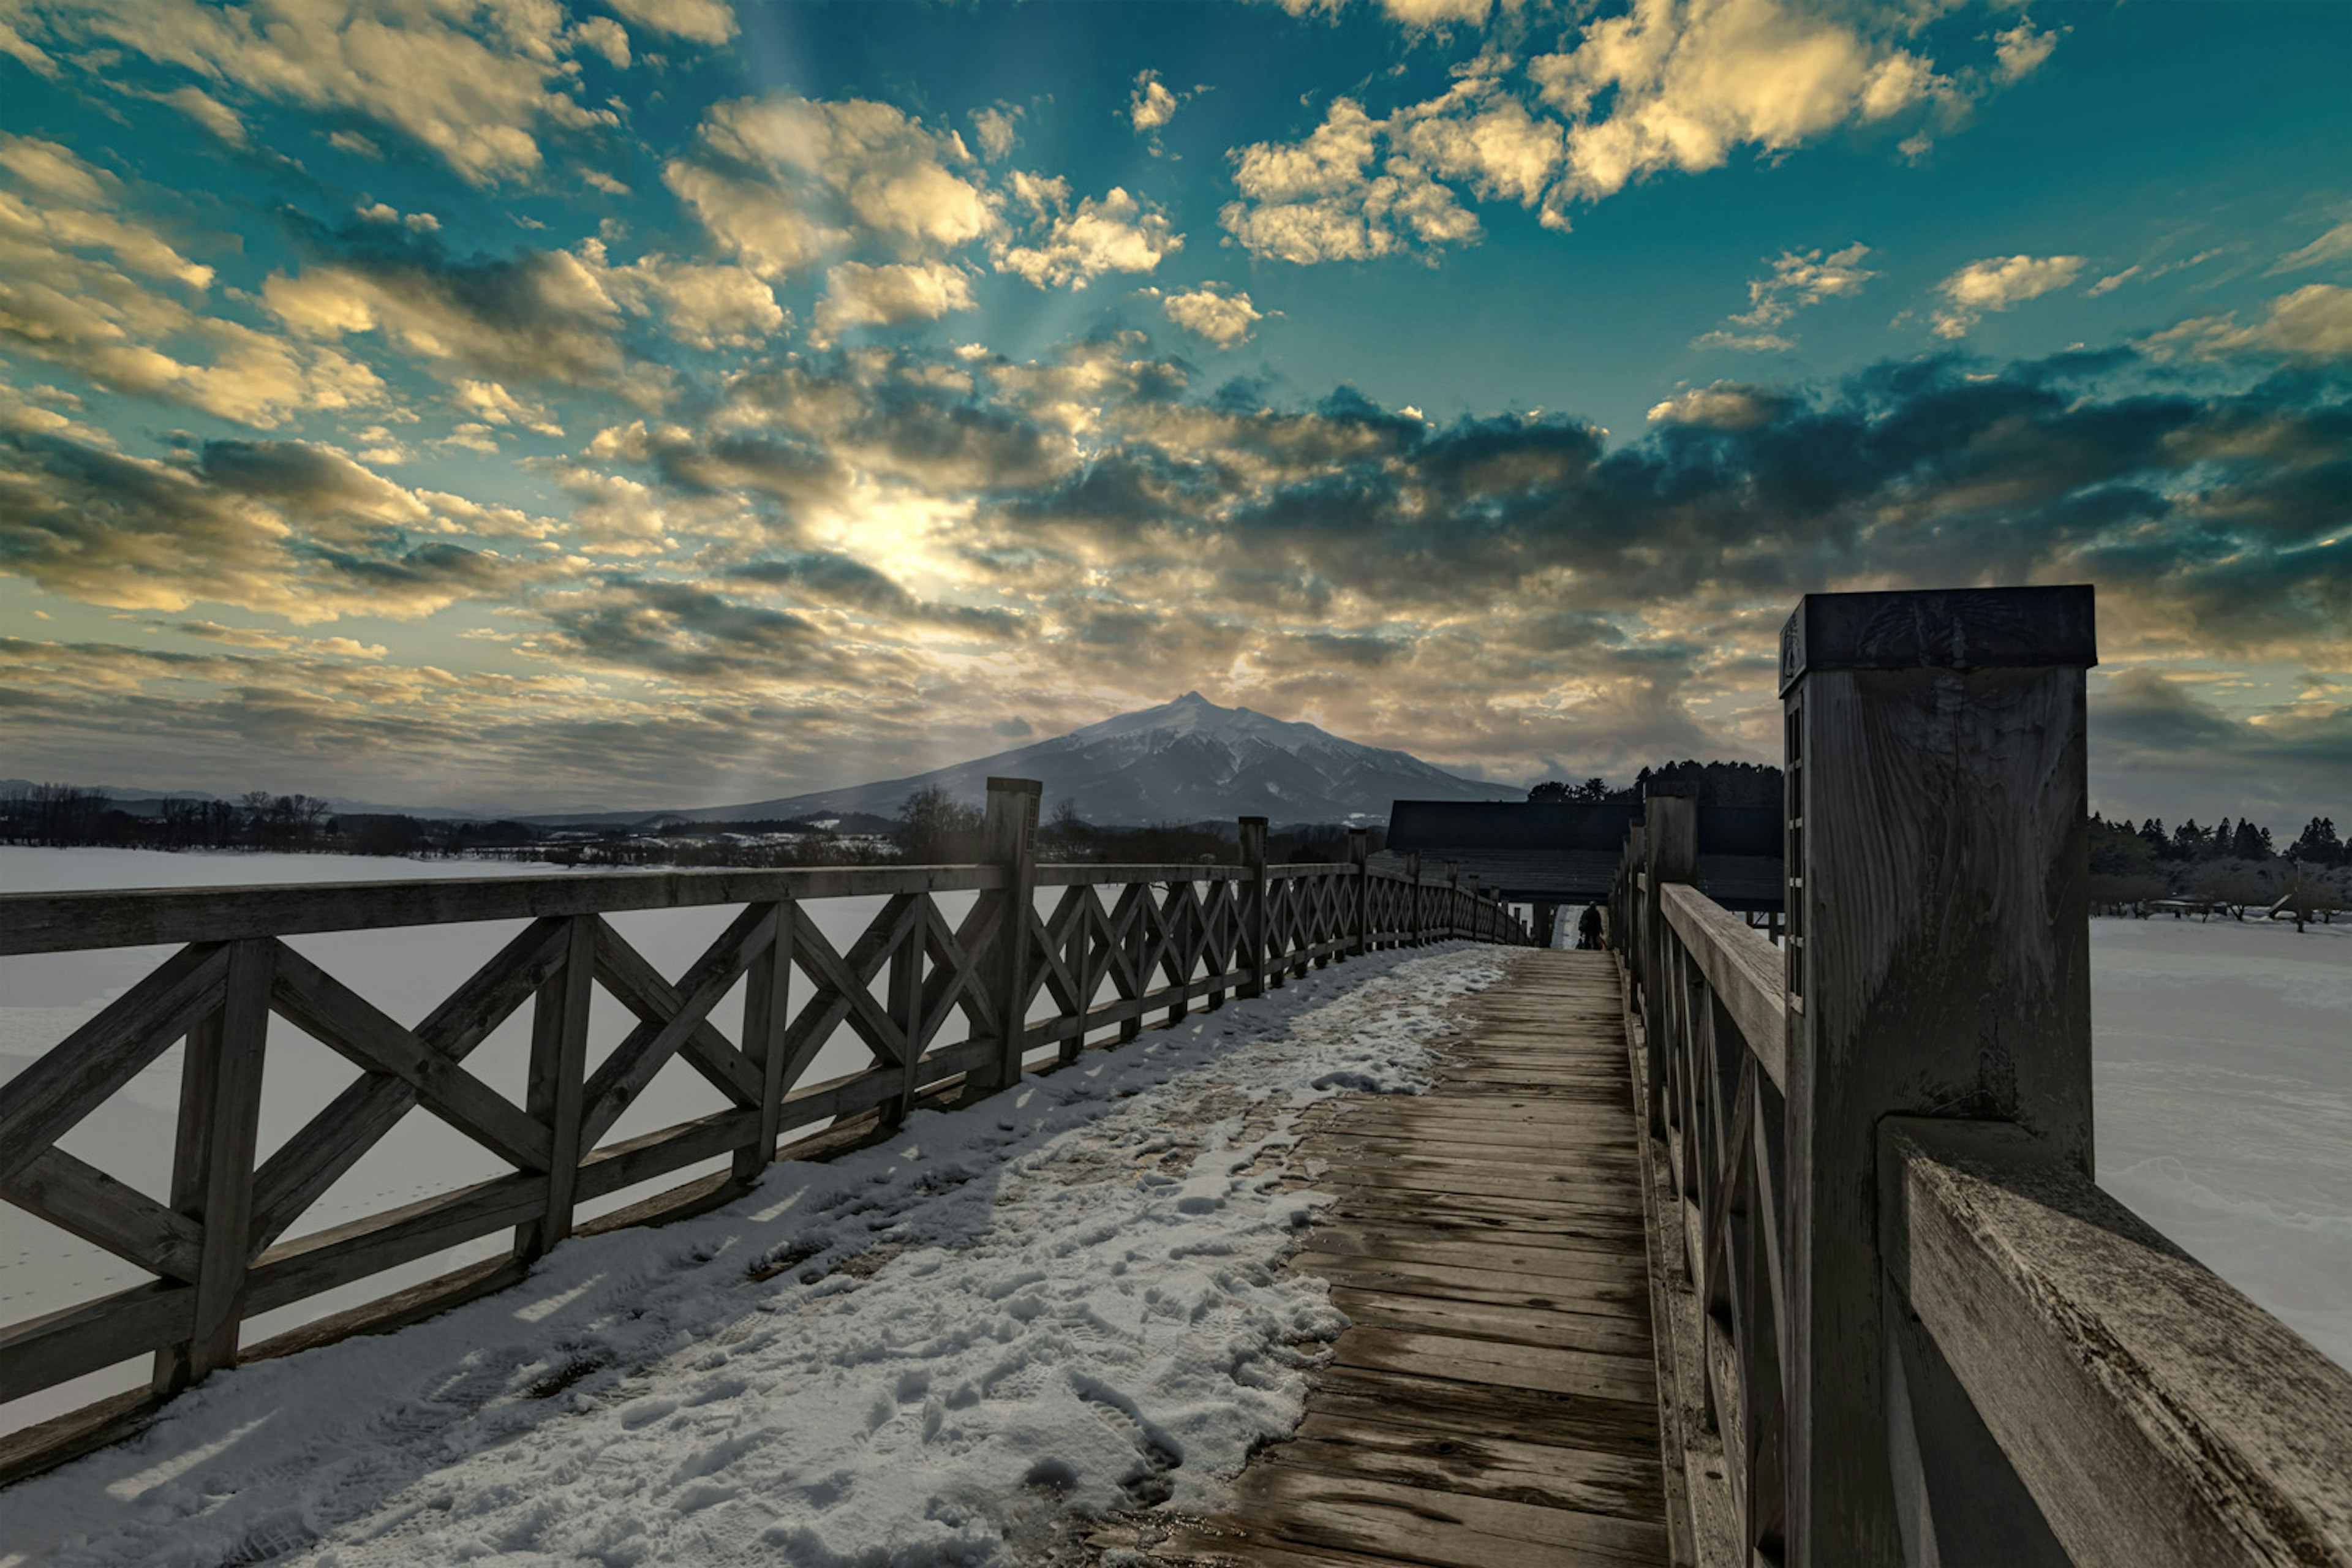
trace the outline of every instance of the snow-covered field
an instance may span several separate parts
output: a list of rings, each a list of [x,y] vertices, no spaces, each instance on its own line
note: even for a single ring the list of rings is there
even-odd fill
[[[726,1209],[677,1225],[572,1241],[545,1259],[528,1289],[468,1305],[396,1336],[357,1340],[216,1377],[178,1402],[143,1437],[15,1489],[0,1531],[5,1563],[216,1564],[310,1549],[314,1563],[765,1562],[814,1565],[1034,1561],[1076,1513],[1166,1499],[1198,1507],[1242,1467],[1253,1442],[1296,1426],[1307,1365],[1344,1324],[1320,1284],[1276,1267],[1317,1199],[1284,1191],[1285,1156],[1300,1110],[1334,1094],[1412,1088],[1454,999],[1499,977],[1495,951],[1461,945],[1360,959],[1080,1063],[961,1115],[917,1114],[893,1142],[824,1165],[775,1165],[757,1191]]]
[[[2352,921],[2295,932],[2290,922],[2105,919],[2091,921],[2095,1037],[2094,1077],[2097,1177],[2102,1185],[2338,1363],[2352,1367]]]

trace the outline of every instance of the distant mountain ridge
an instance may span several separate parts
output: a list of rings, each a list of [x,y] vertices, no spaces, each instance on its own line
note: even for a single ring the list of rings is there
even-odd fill
[[[860,813],[888,817],[914,792],[935,785],[960,801],[978,802],[991,775],[1029,777],[1042,781],[1046,813],[1071,799],[1085,820],[1107,826],[1263,815],[1278,823],[1385,822],[1393,799],[1487,801],[1525,799],[1525,788],[1462,778],[1401,751],[1370,747],[1336,736],[1310,723],[1277,720],[1248,709],[1220,707],[1192,690],[1164,705],[1117,716],[1048,740],[915,775],[740,805],[660,813],[662,816],[694,821],[803,818]],[[648,813],[532,816],[534,822],[643,822]]]

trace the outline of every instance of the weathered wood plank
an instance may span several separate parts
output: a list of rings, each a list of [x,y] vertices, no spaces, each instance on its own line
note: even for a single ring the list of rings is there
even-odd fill
[[[46,1149],[0,1185],[0,1197],[154,1274],[194,1282],[201,1251],[201,1226],[60,1149]]]
[[[551,1156],[548,1131],[444,1054],[434,1049],[290,946],[275,943],[272,1004],[290,1023],[367,1070],[391,1074],[407,1083],[426,1108],[494,1153],[521,1168],[547,1170]]]
[[[257,937],[232,943],[218,1009],[192,1028],[185,1051],[172,1190],[173,1208],[201,1224],[190,1339],[158,1350],[152,1384],[157,1394],[174,1393],[236,1361],[241,1319],[245,1315],[255,1193],[255,1163],[272,977],[278,942]]]
[[[502,878],[0,895],[0,955],[183,942],[208,942],[328,931],[617,913],[632,910],[906,893],[1001,889],[1002,874],[991,867],[952,866],[817,868],[769,870],[629,871]],[[1085,880],[1116,880],[1117,867],[1077,868]],[[1186,874],[1197,877],[1216,869],[1193,866]]]
[[[2164,1238],[2027,1134],[2005,1125],[1891,1119],[1881,1137],[1887,1268],[2075,1563],[2352,1563],[2352,1376]]]
[[[215,1009],[228,965],[227,949],[217,945],[184,948],[0,1088],[0,1179],[15,1173]]]
[[[265,1161],[256,1176],[254,1248],[265,1247],[290,1228],[302,1214],[417,1103],[415,1087],[392,1074],[372,1074],[350,1085]],[[454,1061],[461,1061],[563,964],[572,922],[551,918],[534,922],[514,936],[417,1026],[414,1034]]]
[[[1659,898],[1665,920],[1702,970],[1711,989],[1738,1026],[1740,1035],[1776,1088],[1785,1090],[1787,1009],[1782,955],[1767,936],[1685,883],[1664,886]]]
[[[1664,1562],[1664,1534],[1663,1524],[1440,1491],[1387,1482],[1328,1477],[1297,1468],[1274,1465],[1249,1471],[1235,1486],[1237,1500],[1247,1503],[1252,1526],[1280,1537],[1373,1554],[1397,1555],[1445,1568],[1557,1568],[1565,1552],[1596,1563],[1654,1564]]]
[[[1337,1342],[1334,1352],[1339,1364],[1462,1382],[1498,1384],[1641,1404],[1654,1398],[1654,1373],[1648,1357],[1570,1351],[1423,1332],[1367,1327],[1350,1330]]]
[[[1331,1301],[1358,1326],[1396,1329],[1610,1354],[1644,1356],[1652,1352],[1649,1325],[1636,1318],[1490,1304],[1444,1298],[1338,1287],[1331,1291]]]

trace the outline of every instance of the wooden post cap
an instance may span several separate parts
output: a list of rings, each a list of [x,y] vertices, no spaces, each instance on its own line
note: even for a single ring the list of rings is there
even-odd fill
[[[986,790],[991,793],[1009,793],[1042,795],[1042,782],[1034,780],[991,776],[986,781]]]
[[[1269,824],[1269,818],[1263,816],[1244,816],[1237,819],[1241,826],[1264,828]]]
[[[2090,584],[1807,595],[1801,598],[1781,632],[1780,692],[1783,696],[1808,673],[1827,670],[2065,667],[2088,668],[2096,664],[2094,590]]]

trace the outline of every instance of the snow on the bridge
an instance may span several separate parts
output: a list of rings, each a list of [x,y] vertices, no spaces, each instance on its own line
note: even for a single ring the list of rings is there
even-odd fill
[[[18,1487],[0,1511],[0,1563],[205,1565],[280,1557],[319,1564],[761,1563],[874,1564],[1035,1561],[1083,1514],[1170,1498],[1197,1506],[1240,1469],[1253,1442],[1293,1428],[1317,1347],[1345,1326],[1321,1284],[1277,1267],[1316,1198],[1283,1189],[1284,1159],[1300,1110],[1337,1093],[1410,1090],[1459,995],[1500,978],[1496,951],[1463,945],[1358,959],[1081,1062],[961,1113],[916,1113],[890,1142],[825,1164],[773,1166],[757,1191],[723,1210],[669,1226],[576,1240],[552,1253],[525,1286],[413,1328],[220,1374],[180,1401],[142,1437]]]

